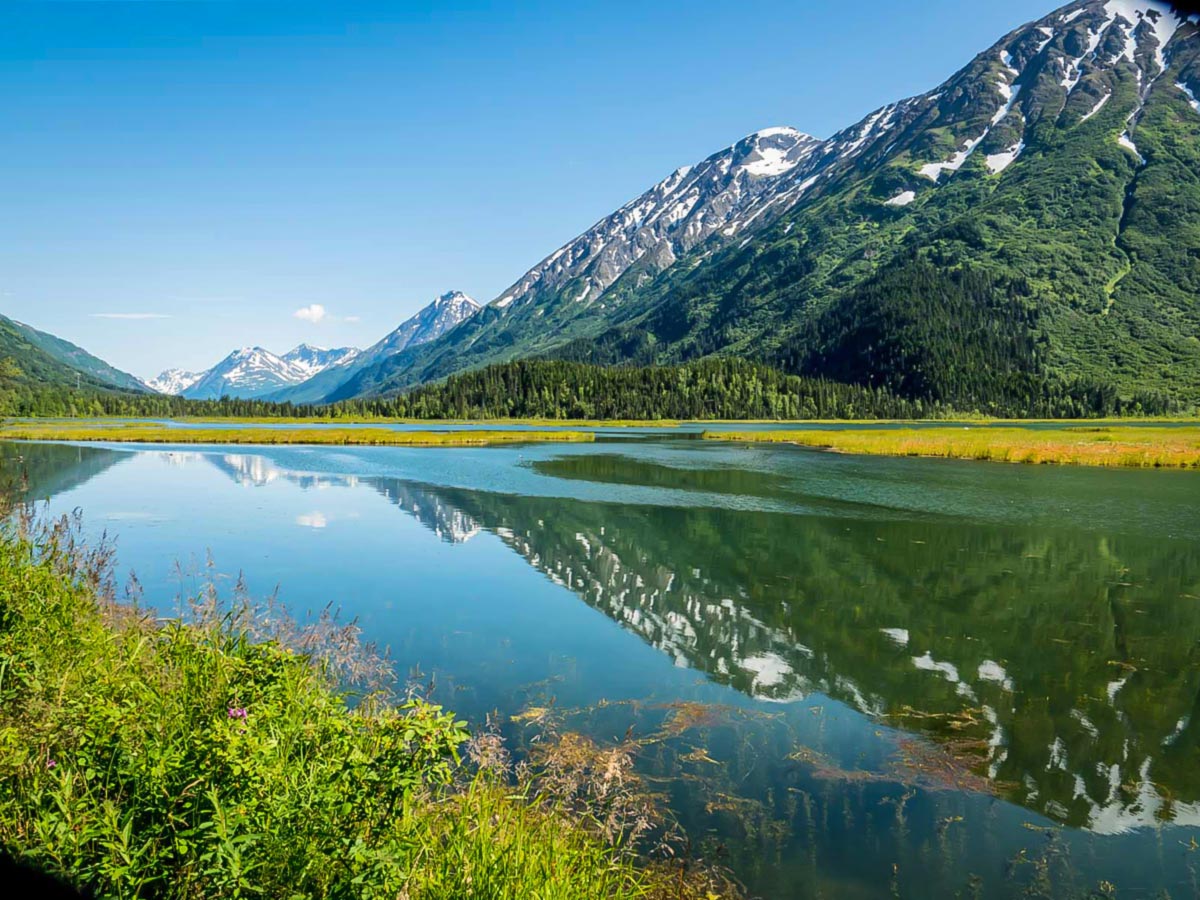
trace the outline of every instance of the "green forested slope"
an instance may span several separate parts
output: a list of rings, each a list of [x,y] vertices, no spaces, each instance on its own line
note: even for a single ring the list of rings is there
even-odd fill
[[[135,392],[147,392],[147,387],[139,379],[112,366],[78,346],[63,339],[11,320],[4,321],[12,326],[32,345],[59,362],[99,383]]]
[[[119,386],[102,375],[110,367],[71,344],[0,316],[0,415],[73,415],[100,411],[99,402],[129,391],[124,385]],[[59,357],[72,358],[72,353],[87,370],[74,367]]]

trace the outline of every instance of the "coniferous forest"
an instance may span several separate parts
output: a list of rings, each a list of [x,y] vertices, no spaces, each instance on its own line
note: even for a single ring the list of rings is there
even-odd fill
[[[394,396],[349,400],[327,405],[301,405],[237,398],[203,401],[153,394],[135,394],[90,386],[31,384],[13,375],[18,370],[11,360],[0,360],[0,415],[20,417],[125,417],[498,419],[502,418],[659,420],[664,419],[916,419],[976,415],[1018,418],[1090,418],[1106,416],[1172,415],[1190,412],[1166,395],[1148,392],[1124,399],[1113,386],[1080,379],[1067,382],[997,367],[955,367],[951,361],[937,369],[937,349],[926,351],[930,367],[912,367],[909,372],[927,372],[938,391],[908,394],[889,385],[855,385],[819,377],[791,374],[761,363],[717,357],[676,366],[604,366],[558,360],[526,360],[490,366]],[[844,355],[860,352],[854,344],[830,342],[827,365],[835,369]],[[895,359],[917,351],[917,344],[888,347],[879,343],[869,351]]]

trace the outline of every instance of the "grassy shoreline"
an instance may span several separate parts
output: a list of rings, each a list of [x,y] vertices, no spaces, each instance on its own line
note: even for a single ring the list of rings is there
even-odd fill
[[[1157,429],[1151,426],[1121,426],[1098,423],[1080,423],[1053,429],[1012,428],[1006,427],[872,430],[794,430],[767,432],[705,432],[704,439],[748,443],[781,443],[856,455],[939,458],[1040,465],[1068,465],[1102,467],[1200,469],[1200,428],[1175,427]]]
[[[82,547],[69,523],[33,527],[26,518],[0,532],[0,853],[106,898],[287,897],[433,900],[550,898],[557,900],[722,900],[737,891],[716,873],[678,861],[649,862],[636,853],[637,825],[606,828],[614,811],[578,797],[554,795],[533,765],[524,775],[483,761],[504,755],[485,735],[471,738],[453,715],[422,700],[346,691],[344,674],[378,674],[377,659],[363,653],[354,631],[324,620],[316,630],[285,621],[277,609],[261,610],[201,590],[186,620],[161,620],[128,604],[114,603],[106,552]],[[598,750],[594,773],[607,772],[625,749]],[[459,762],[464,748],[475,764]]]
[[[0,440],[29,441],[108,442],[152,444],[284,445],[393,446],[487,446],[501,444],[551,442],[576,443],[595,441],[594,433],[578,431],[525,431],[479,430],[451,432],[423,431],[393,431],[384,429],[359,427],[275,428],[177,428],[148,423],[126,423],[98,425],[80,425],[64,422],[8,425],[0,427]]]

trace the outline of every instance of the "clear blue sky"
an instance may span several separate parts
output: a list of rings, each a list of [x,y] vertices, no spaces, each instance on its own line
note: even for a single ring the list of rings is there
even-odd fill
[[[300,342],[369,345],[439,293],[458,288],[488,302],[542,257],[679,166],[693,162],[764,126],[791,125],[824,138],[886,102],[930,89],[1010,29],[1059,5],[1052,2],[932,0],[847,4],[827,0],[468,2],[65,2],[47,0],[0,5],[0,312],[75,341],[120,367],[146,377],[166,367],[205,368],[238,346],[260,344],[281,353]],[[327,308],[322,322],[297,320],[294,312],[313,303]]]

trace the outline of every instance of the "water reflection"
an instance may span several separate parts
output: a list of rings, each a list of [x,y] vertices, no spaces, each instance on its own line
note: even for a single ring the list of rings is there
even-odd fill
[[[1187,885],[1196,862],[1182,840],[1156,838],[1155,825],[1200,826],[1200,547],[1194,540],[1086,525],[981,521],[977,517],[888,511],[875,517],[856,491],[828,487],[808,515],[728,505],[664,505],[497,493],[389,477],[302,471],[250,454],[200,453],[169,456],[173,464],[211,466],[247,489],[287,483],[305,491],[368,489],[451,545],[491,534],[545,576],[673,661],[748,699],[744,705],[698,711],[672,703],[596,703],[572,712],[572,724],[603,736],[621,735],[633,721],[639,734],[665,737],[647,742],[646,762],[693,833],[719,837],[745,877],[770,896],[877,895],[883,890],[914,897],[961,891],[980,896],[1010,896],[1018,890],[1054,897],[1088,892],[1111,865],[1136,884]],[[714,467],[677,468],[630,455],[578,452],[529,464],[544,478],[773,499],[796,489],[780,472]],[[30,483],[58,491],[104,472],[129,454],[48,446],[27,451]],[[315,502],[295,524],[319,530],[336,521]],[[1129,835],[1111,857],[1079,835]],[[839,719],[829,697],[869,718]],[[979,872],[1001,875],[1002,888],[972,881]],[[1081,832],[1041,829],[1055,822]],[[995,804],[993,793],[1017,805]]]
[[[429,488],[422,491],[388,485],[407,511],[438,510],[428,524],[442,533],[448,508],[457,511],[471,533],[481,528],[494,532],[532,565],[675,660],[756,698],[789,703],[819,692],[913,729],[986,741],[983,761],[988,777],[1009,785],[1005,795],[1055,821],[1108,834],[1165,820],[1200,825],[1200,761],[1195,724],[1200,685],[1200,554],[1196,547],[1062,532],[1052,534],[938,523],[873,524],[699,508],[630,508]]]
[[[1004,786],[1004,795],[1054,821],[1107,834],[1166,821],[1200,826],[1200,715],[1200,549],[1191,543],[1104,536],[1067,529],[977,527],[960,521],[865,521],[856,516],[829,518],[699,507],[638,507],[442,488],[394,479],[291,472],[260,456],[204,454],[203,458],[242,484],[264,485],[283,477],[303,488],[368,485],[448,542],[461,542],[489,530],[556,584],[566,587],[676,662],[759,700],[788,703],[821,693],[875,717],[935,736],[975,740],[982,773]],[[684,471],[623,460],[623,480],[675,488],[691,486],[753,495],[779,492],[777,478],[743,471]],[[611,457],[594,460],[598,480],[615,477]],[[328,523],[316,512],[297,524],[318,528]],[[587,457],[573,457],[569,474],[577,478]]]

